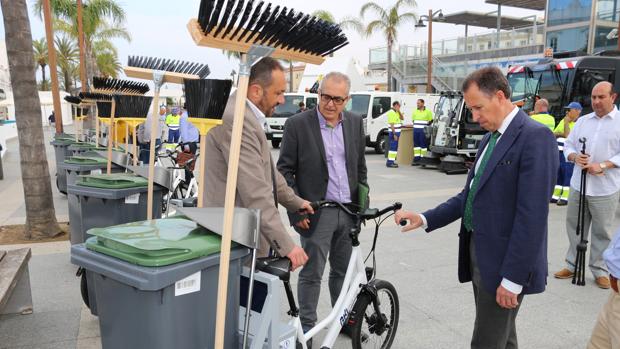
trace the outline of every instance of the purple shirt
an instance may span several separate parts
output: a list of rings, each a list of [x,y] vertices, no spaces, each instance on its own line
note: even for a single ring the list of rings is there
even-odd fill
[[[346,157],[343,130],[342,115],[335,128],[327,123],[324,117],[317,108],[318,119],[324,146],[329,178],[325,199],[345,203],[351,203],[351,197],[346,166]]]

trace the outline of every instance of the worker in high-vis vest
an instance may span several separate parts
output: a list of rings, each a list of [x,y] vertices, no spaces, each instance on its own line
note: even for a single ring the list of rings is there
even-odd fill
[[[401,127],[402,125],[403,115],[400,110],[400,103],[396,101],[392,103],[392,108],[387,112],[389,135],[388,133],[389,143],[389,147],[388,156],[386,164],[387,167],[398,167],[396,161],[398,146],[398,140],[400,136]]]
[[[569,110],[563,120],[560,121],[554,131],[557,141],[559,152],[560,165],[558,169],[558,173],[557,182],[550,202],[555,203],[559,206],[563,206],[567,205],[570,191],[570,182],[574,167],[574,163],[567,161],[563,153],[564,143],[570,132],[573,128],[577,119],[580,115],[582,108],[581,104],[577,102],[571,102],[564,108]]]
[[[417,99],[417,109],[412,113],[413,127],[413,144],[414,158],[412,164],[414,166],[419,165],[418,161],[428,152],[428,146],[425,131],[426,126],[430,125],[433,119],[433,113],[429,109],[425,107],[425,101],[422,99]]]
[[[179,113],[179,108],[173,108],[171,114],[166,115],[166,122],[165,122],[168,127],[168,143],[178,143],[180,136],[180,119],[181,117]]]
[[[534,112],[531,116],[532,119],[546,126],[553,132],[556,126],[555,123],[555,118],[548,113],[549,102],[543,98],[536,101],[534,108]]]

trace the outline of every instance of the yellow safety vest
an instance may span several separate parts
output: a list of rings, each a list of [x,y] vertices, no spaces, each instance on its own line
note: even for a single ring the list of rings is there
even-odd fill
[[[395,130],[399,130],[401,126],[401,122],[400,115],[398,112],[393,109],[390,109],[387,113],[388,121],[388,125],[394,125]]]
[[[165,123],[167,124],[170,129],[175,130],[179,129],[180,123],[180,115],[177,115],[169,114],[166,116]]]
[[[557,140],[558,149],[559,151],[563,151],[566,138],[562,137],[559,137],[555,140]],[[564,132],[564,119],[562,119],[554,130],[554,133],[559,132]],[[569,129],[572,131],[574,127],[575,123],[576,122],[571,122],[569,125]]]
[[[414,110],[413,114],[412,115],[413,124],[414,128],[423,128],[428,125],[432,121],[433,117],[432,113],[429,109],[425,108],[424,110],[417,110],[419,109]]]
[[[554,130],[555,126],[555,121],[554,117],[549,114],[545,113],[546,114],[536,114],[531,116],[532,119],[546,126],[552,131]]]

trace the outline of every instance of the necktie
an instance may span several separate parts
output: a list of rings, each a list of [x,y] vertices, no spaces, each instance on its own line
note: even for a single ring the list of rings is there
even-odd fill
[[[468,231],[473,231],[473,202],[477,189],[479,181],[491,156],[498,139],[501,133],[497,131],[492,134],[487,146],[487,148],[481,160],[478,169],[475,174],[466,200],[463,222],[465,227]]]

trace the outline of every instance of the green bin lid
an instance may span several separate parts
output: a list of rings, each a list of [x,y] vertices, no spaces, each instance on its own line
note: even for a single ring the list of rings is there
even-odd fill
[[[102,228],[91,228],[86,232],[93,236],[86,241],[86,247],[91,250],[105,254],[138,265],[151,267],[164,266],[214,254],[220,252],[221,237],[183,216],[143,221]]]
[[[97,174],[80,176],[75,185],[100,188],[105,189],[118,189],[142,187],[147,187],[148,183],[148,179],[129,173],[115,173],[111,174]]]
[[[73,164],[95,165],[100,164],[106,164],[107,160],[103,158],[96,156],[72,156],[63,161],[66,163]]]
[[[89,149],[96,148],[96,145],[91,143],[78,142],[74,142],[71,146],[76,149]]]

